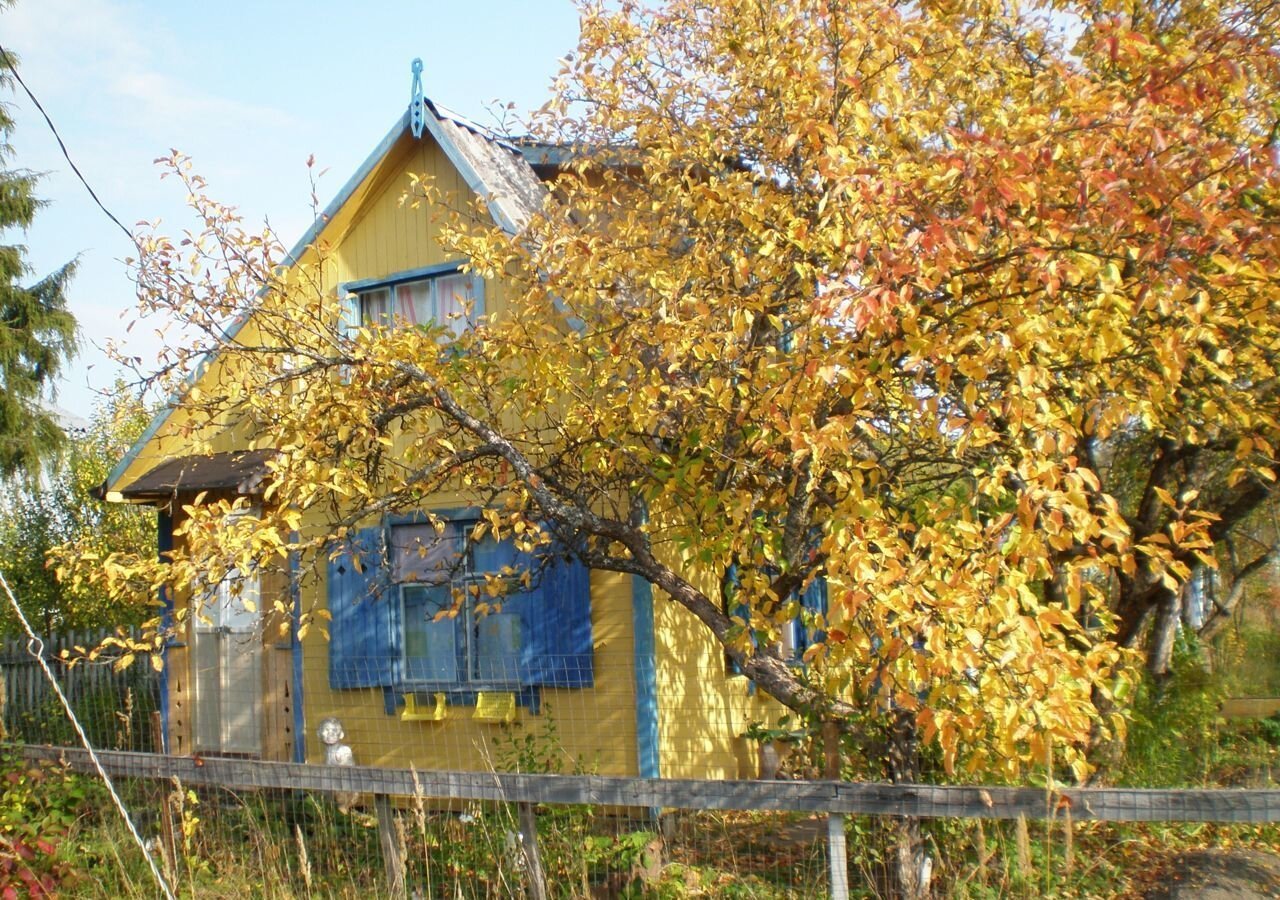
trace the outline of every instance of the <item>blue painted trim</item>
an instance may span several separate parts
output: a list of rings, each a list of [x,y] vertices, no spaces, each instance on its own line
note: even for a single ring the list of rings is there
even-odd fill
[[[159,704],[160,708],[162,752],[168,754],[170,749],[169,730],[169,665],[168,652],[170,641],[166,638],[162,652],[162,665],[159,675]],[[173,550],[173,522],[171,513],[162,508],[157,512],[157,554],[161,560]],[[167,633],[172,626],[174,606],[172,596],[166,586],[162,585],[160,589],[160,601],[162,608],[162,632]]]
[[[558,167],[582,158],[582,154],[576,151],[572,146],[564,145],[517,143],[516,148],[524,160],[532,166],[553,166]]]
[[[429,524],[431,515],[445,521],[462,520],[476,520],[482,517],[483,508],[478,506],[427,508],[420,511],[384,516],[384,524],[387,528],[402,525],[414,525]]]
[[[423,69],[423,64],[421,58],[415,58],[412,62],[411,67],[412,77],[410,106],[411,132],[415,139],[420,138],[423,130],[425,114],[421,74]]]
[[[336,197],[329,203],[302,237],[288,252],[281,262],[286,265],[296,262],[372,172],[409,127],[410,113],[406,110],[357,170],[342,187]],[[107,476],[106,483],[109,488],[117,483],[144,448],[155,436],[180,404],[187,389],[194,385],[215,355],[211,352],[201,359],[184,381],[184,385],[169,398],[164,408],[157,413],[146,429]],[[244,315],[233,321],[224,332],[222,338],[225,343],[233,341],[250,316]]]
[[[585,148],[570,144],[549,144],[517,141],[509,146],[523,158],[525,162],[534,167],[550,167],[561,168],[584,159],[596,166],[605,166],[622,167],[625,163],[621,153],[600,148]]]
[[[638,767],[640,778],[660,778],[660,753],[656,666],[656,643],[652,585],[638,575],[632,575],[633,639],[634,643],[633,662],[635,684]]]
[[[296,552],[289,552],[289,587],[291,606],[291,642],[293,693],[294,762],[306,763],[306,731],[304,707],[304,679],[303,650],[300,633],[301,621],[301,594],[299,576],[299,560]]]
[[[428,279],[456,273],[461,271],[464,261],[455,261],[401,271],[382,278],[372,278],[343,283],[339,288],[347,293],[355,293],[385,287],[391,287],[408,282]]]

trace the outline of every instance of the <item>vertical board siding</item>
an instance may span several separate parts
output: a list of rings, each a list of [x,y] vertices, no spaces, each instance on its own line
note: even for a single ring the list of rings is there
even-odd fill
[[[672,601],[655,604],[656,657],[660,748],[660,770],[663,778],[755,778],[759,774],[756,746],[741,735],[756,721],[773,725],[786,710],[762,692],[753,690],[749,679],[731,673],[725,663],[723,648],[688,610]]]
[[[306,722],[313,723],[332,714],[342,719],[358,762],[371,765],[415,765],[424,770],[456,769],[483,770],[493,765],[491,750],[516,735],[553,735],[563,766],[619,775],[635,774],[639,770],[631,581],[624,576],[598,572],[591,574],[594,685],[588,688],[541,688],[540,711],[522,707],[512,728],[472,721],[471,707],[457,707],[444,722],[405,721],[388,713],[382,689],[332,690],[328,676],[329,646],[322,628],[314,628],[289,652],[272,637],[265,639],[263,670],[264,755],[275,759],[314,758],[319,748],[299,727],[298,701],[306,696]],[[433,139],[412,140],[406,134],[395,141],[342,208],[334,212],[319,238],[331,250],[323,265],[323,289],[334,297],[340,285],[457,260],[439,244],[441,219],[453,213],[469,216],[477,198]],[[198,708],[189,649],[180,641],[169,649],[167,709],[171,753],[192,754]],[[326,608],[323,571],[300,578],[296,589],[282,582],[278,591],[263,584],[262,608],[269,609],[277,596],[292,609],[295,590],[300,611]],[[148,449],[121,478],[125,481],[160,461],[157,452],[168,458],[189,452],[190,440],[177,435],[185,415],[180,409]],[[431,176],[441,200],[434,209],[401,201],[411,185],[409,173]],[[500,313],[509,293],[500,280],[485,284],[485,312]],[[214,436],[215,449],[233,449],[246,439],[239,429],[229,428]],[[230,368],[215,359],[204,377],[214,380],[231,377]],[[257,334],[252,319],[244,331],[247,340]],[[190,597],[176,597],[179,607],[190,604]]]
[[[410,174],[429,176],[440,194],[443,203],[454,211],[464,212],[475,198],[433,140],[425,138],[393,149],[385,167],[358,202],[350,227],[337,243],[337,255],[340,261],[339,281],[387,277],[394,273],[445,262],[453,258],[439,245],[439,225],[436,216],[444,212],[403,201],[411,186]]]

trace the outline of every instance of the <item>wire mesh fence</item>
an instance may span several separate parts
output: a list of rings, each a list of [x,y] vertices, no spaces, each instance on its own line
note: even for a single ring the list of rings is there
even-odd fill
[[[117,786],[126,795],[166,877],[179,893],[213,897],[266,896],[378,897],[394,895],[386,865],[383,830],[371,797],[345,810],[331,794],[294,790],[231,790],[170,781],[121,779]],[[536,807],[537,864],[548,897],[728,896],[769,898],[829,896],[825,817],[782,813],[672,813],[655,820],[644,811],[560,804]],[[391,808],[389,829],[404,895],[426,898],[506,898],[531,894],[532,871],[519,804],[477,800],[448,807],[410,799]],[[110,849],[86,844],[102,863],[101,882],[66,895],[146,896],[148,886],[141,865],[134,863],[120,839],[122,864],[109,864]]]
[[[1280,816],[1280,791],[1160,791],[935,787],[817,782],[720,782],[399,770],[105,752],[102,760],[129,798],[174,884],[193,886],[261,878],[271,893],[363,896],[402,892],[421,897],[597,896],[832,897],[833,874],[843,873],[851,896],[878,896],[886,889],[893,812],[932,815],[923,828],[936,876],[949,894],[960,883],[979,895],[1111,895],[1104,882],[1127,863],[1123,849],[1146,824],[1122,826],[1096,819],[1229,819],[1242,824],[1201,826],[1200,839],[1264,839]],[[27,748],[26,759],[60,760],[84,769],[87,755],[73,750]],[[1081,871],[1096,875],[1083,885],[1071,873]],[[544,894],[529,890],[538,871]],[[833,852],[833,831],[845,852]]]
[[[823,897],[845,882],[854,896],[882,893],[888,875],[890,832],[901,816],[924,817],[927,848],[937,882],[1001,894],[1079,893],[1082,870],[1096,880],[1119,877],[1111,859],[1128,840],[1112,822],[1218,822],[1230,841],[1279,837],[1280,790],[1150,790],[883,784],[825,780],[823,737],[788,728],[780,709],[712,654],[695,655],[660,672],[639,672],[626,635],[601,635],[590,671],[567,683],[568,661],[487,662],[484,679],[407,678],[384,660],[342,661],[296,643],[224,632],[169,648],[163,673],[141,663],[117,672],[111,665],[59,667],[74,708],[128,801],[173,885],[208,895],[367,896],[398,890],[420,897],[604,896]],[[5,647],[5,724],[26,765],[63,762],[87,772],[84,755],[73,748],[68,721],[28,679],[25,643]],[[101,853],[100,896],[146,896],[145,873],[122,844],[110,850],[82,840],[87,853]],[[106,804],[98,804],[99,835],[111,832]]]

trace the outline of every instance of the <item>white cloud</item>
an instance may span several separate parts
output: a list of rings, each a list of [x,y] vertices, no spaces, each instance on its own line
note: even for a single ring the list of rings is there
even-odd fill
[[[279,125],[291,117],[280,109],[238,101],[203,90],[201,85],[212,81],[191,70],[191,79],[179,79],[165,72],[167,57],[182,39],[162,28],[139,7],[103,0],[26,0],[2,15],[7,44],[21,53],[23,74],[45,103],[65,109],[69,103],[78,105],[77,113],[109,114],[115,124],[162,143],[177,143],[179,138],[196,134],[226,133],[228,129],[245,132],[268,123]]]

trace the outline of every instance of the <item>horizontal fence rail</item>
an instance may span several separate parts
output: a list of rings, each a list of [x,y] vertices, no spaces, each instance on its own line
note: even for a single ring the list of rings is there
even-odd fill
[[[1074,820],[1223,822],[1252,823],[1280,822],[1280,790],[1212,789],[1041,788],[907,785],[821,781],[710,781],[579,775],[555,775],[422,771],[360,767],[338,767],[238,759],[178,757],[136,752],[102,751],[97,754],[108,772],[116,776],[155,779],[179,778],[186,783],[240,789],[265,788],[372,794],[393,797],[679,809],[796,811],[834,814],[999,819],[1035,818],[1050,819],[1069,814]],[[23,752],[27,759],[64,762],[79,771],[93,768],[86,750],[25,746]]]

